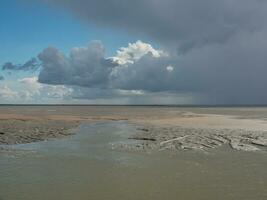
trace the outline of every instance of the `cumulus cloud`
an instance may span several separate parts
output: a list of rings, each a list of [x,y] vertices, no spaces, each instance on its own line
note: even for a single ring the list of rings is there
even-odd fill
[[[154,57],[151,53],[147,53],[149,54],[144,55],[138,60],[132,64],[122,65],[116,67],[110,77],[111,83],[113,87],[126,90],[142,90],[155,92],[160,91],[167,90],[172,90],[175,82],[175,78],[174,73],[170,73],[166,68],[169,64],[174,62],[172,58],[163,56],[164,57]]]
[[[70,53],[68,57],[64,55],[58,50],[51,47],[44,50],[40,53],[38,57],[42,63],[42,67],[41,71],[39,75],[39,82],[42,83],[58,85],[72,85],[88,87],[106,87],[107,85],[109,75],[112,70],[116,65],[111,59],[105,59],[105,51],[103,45],[99,42],[91,42],[87,47],[73,48]]]
[[[267,84],[265,77],[267,70],[265,66],[267,59],[264,53],[267,48],[267,42],[263,42],[265,37],[265,32],[255,33],[253,34],[241,34],[223,44],[216,44],[195,48],[182,56],[176,55],[170,55],[166,52],[154,49],[151,45],[139,41],[128,46],[120,49],[112,59],[105,59],[103,48],[99,43],[95,46],[76,48],[71,51],[70,57],[65,56],[55,49],[47,49],[42,52],[39,57],[42,62],[43,68],[39,76],[39,82],[49,84],[59,84],[86,87],[83,89],[78,89],[74,97],[79,98],[108,97],[121,95],[117,91],[136,91],[155,92],[184,93],[195,94],[199,97],[206,97],[204,103],[259,103],[267,100],[267,95],[263,91]],[[91,51],[98,51],[97,56],[93,56]],[[96,69],[101,75],[94,76]],[[89,90],[87,88],[95,88]]]
[[[168,65],[166,68],[166,69],[168,72],[172,72],[174,69],[175,68],[171,65]]]
[[[37,91],[43,86],[39,83],[38,82],[38,77],[34,76],[32,77],[26,77],[18,80],[19,82],[28,86],[28,88],[31,88],[29,89]]]
[[[32,77],[26,77],[19,80],[18,81],[24,86],[24,90],[19,92],[20,97],[28,99],[32,99],[49,98],[56,98],[61,99],[70,97],[73,91],[72,89],[62,85],[48,85],[42,84],[38,82],[38,77],[34,76]]]
[[[54,103],[69,102],[73,93],[73,89],[69,87],[62,85],[50,85],[42,84],[38,82],[38,76],[29,76],[31,77],[26,77],[16,80],[12,79],[8,79],[0,84],[0,103],[27,103],[25,104],[34,103]]]
[[[26,71],[31,70],[35,70],[39,68],[40,66],[40,64],[37,58],[33,58],[29,60],[23,64],[13,64],[12,62],[8,62],[2,65],[2,70],[22,70]]]
[[[161,50],[157,50],[153,48],[150,44],[142,42],[143,41],[138,40],[137,42],[128,44],[128,47],[122,47],[117,51],[117,55],[114,57],[111,58],[120,65],[123,65],[128,63],[132,64],[141,58],[145,55],[149,53],[154,57],[159,58],[157,57],[166,56],[167,54],[167,53]]]
[[[137,43],[129,43],[128,47],[123,47],[118,50],[116,56],[109,58],[105,58],[104,52],[104,48],[100,42],[93,42],[86,47],[72,48],[69,58],[67,57],[54,48],[46,48],[39,56],[42,66],[38,81],[41,83],[59,85],[67,85],[94,88],[100,88],[108,94],[118,94],[116,90],[126,90],[133,91],[140,90],[155,91],[170,90],[171,80],[174,76],[170,73],[172,65],[170,66],[171,59],[165,51],[154,49],[151,45],[140,41],[135,42]],[[105,89],[112,89],[113,91],[109,92]]]
[[[7,99],[5,100],[10,100],[16,98],[18,95],[19,94],[15,91],[14,91],[11,89],[6,85],[2,86],[0,86],[0,98]]]

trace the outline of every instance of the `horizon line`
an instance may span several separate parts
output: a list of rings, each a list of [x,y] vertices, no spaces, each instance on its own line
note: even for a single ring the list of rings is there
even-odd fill
[[[98,107],[105,106],[115,106],[113,107],[120,106],[125,106],[136,107],[141,106],[139,107],[146,106],[151,107],[155,106],[162,107],[267,107],[267,104],[0,104],[0,106],[93,106],[100,106]]]

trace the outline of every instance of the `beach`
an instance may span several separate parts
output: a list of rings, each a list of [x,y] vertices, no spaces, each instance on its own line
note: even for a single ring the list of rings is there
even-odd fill
[[[0,155],[0,200],[30,200],[63,199],[67,200],[108,199],[114,200],[121,199],[151,199],[155,200],[172,199],[204,200],[208,199],[229,200],[261,200],[267,198],[266,180],[267,176],[265,169],[267,164],[266,151],[266,108],[206,108],[143,106],[16,106],[7,107],[0,107],[0,133]]]
[[[8,145],[13,144],[21,144],[47,140],[56,138],[60,138],[75,134],[75,130],[81,123],[89,123],[105,121],[126,121],[137,126],[137,132],[128,139],[141,141],[137,146],[130,146],[126,144],[114,145],[114,148],[122,148],[130,150],[169,150],[173,151],[186,150],[204,150],[216,148],[225,145],[229,145],[233,150],[256,151],[263,151],[267,145],[267,125],[266,121],[267,115],[267,108],[252,107],[226,108],[171,107],[143,106],[49,106],[13,106],[9,107],[0,107],[0,144]]]

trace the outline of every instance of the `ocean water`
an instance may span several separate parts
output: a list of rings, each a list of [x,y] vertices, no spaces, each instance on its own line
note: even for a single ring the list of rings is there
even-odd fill
[[[69,200],[101,200],[105,199],[114,200],[123,199],[132,200],[161,200],[165,199],[208,200],[262,200],[267,199],[267,157],[266,153],[253,153],[233,151],[229,148],[225,147],[207,153],[188,151],[175,154],[154,152],[147,153],[141,152],[129,152],[111,148],[113,143],[128,142],[127,138],[136,131],[135,127],[124,121],[118,122],[102,122],[91,124],[82,124],[78,130],[78,134],[67,138],[43,142],[11,146],[12,151],[0,153],[0,200],[56,200],[60,199]]]

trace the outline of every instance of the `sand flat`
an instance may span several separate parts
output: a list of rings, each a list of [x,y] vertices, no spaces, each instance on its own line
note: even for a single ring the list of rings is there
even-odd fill
[[[266,137],[267,125],[266,121],[267,113],[267,108],[206,108],[175,107],[117,106],[18,106],[20,107],[13,106],[7,107],[3,106],[0,109],[0,144],[14,144],[27,143],[45,140],[53,138],[61,138],[75,133],[74,128],[78,127],[81,123],[88,123],[100,121],[127,121],[138,126],[140,130],[133,139],[143,141],[141,149],[169,149],[173,150],[194,149],[204,149],[215,148],[228,143],[233,149],[238,150],[253,151],[260,150],[267,145],[267,135]],[[125,148],[138,149],[140,148],[130,147]]]
[[[0,107],[0,143],[8,145],[0,145],[0,199],[42,200],[51,199],[112,199],[152,199],[156,200],[169,199],[185,199],[192,200],[199,199],[238,200],[250,199],[261,200],[267,198],[266,180],[267,148],[267,140],[266,123],[267,109],[251,108],[188,108],[166,107],[125,107],[56,106],[34,107]]]

